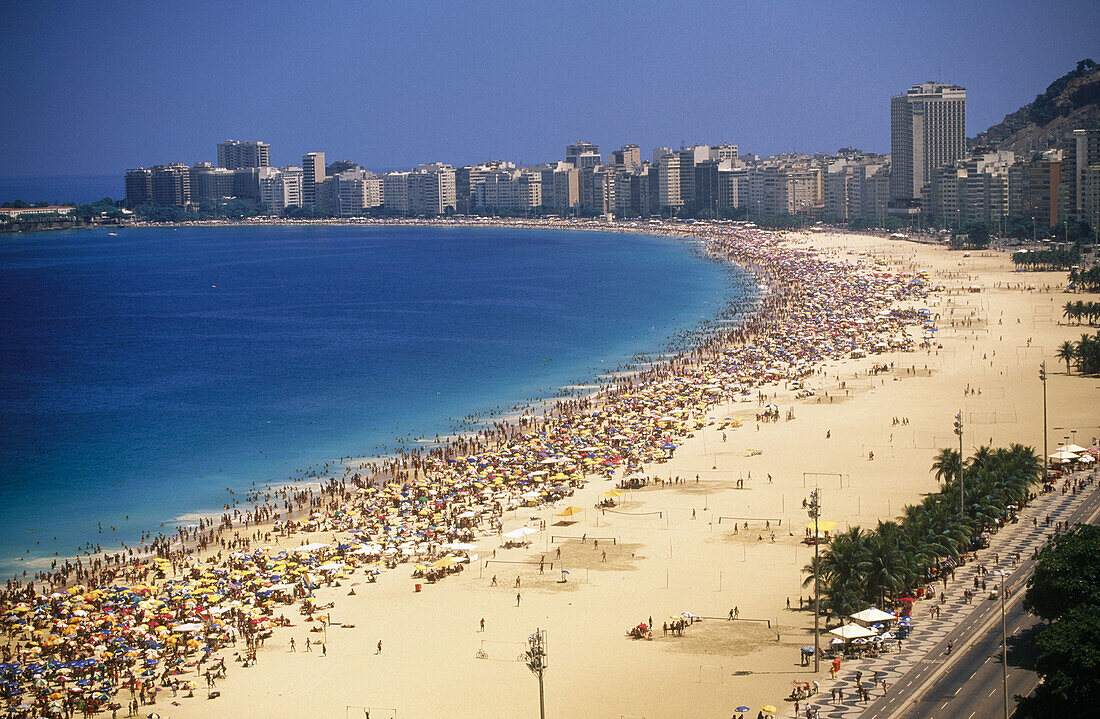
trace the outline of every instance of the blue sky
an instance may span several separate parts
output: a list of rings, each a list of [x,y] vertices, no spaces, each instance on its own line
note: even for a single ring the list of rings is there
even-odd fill
[[[139,2],[55,3],[0,0],[0,91],[6,106],[0,117],[0,174],[9,175],[110,174],[133,166],[215,159],[215,144],[226,138],[265,140],[272,146],[272,165],[296,164],[304,152],[318,150],[383,171],[436,160],[460,165],[491,158],[531,163],[563,158],[565,144],[578,138],[597,142],[605,153],[626,143],[640,144],[645,158],[655,146],[731,141],[752,152],[833,151],[844,145],[889,152],[888,97],[920,81],[939,78],[968,88],[968,134],[973,135],[1028,101],[1083,57],[1100,58],[1100,2],[758,2],[458,2],[328,3],[324,2],[190,3]]]

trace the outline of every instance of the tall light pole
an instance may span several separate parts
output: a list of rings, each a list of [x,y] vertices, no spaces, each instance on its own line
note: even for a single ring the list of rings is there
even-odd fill
[[[537,676],[539,684],[540,719],[545,719],[544,682],[544,673],[548,666],[546,644],[546,630],[535,629],[537,631],[528,637],[528,648],[526,652],[526,663],[529,669]]]
[[[962,410],[955,414],[954,427],[954,433],[959,437],[959,460],[958,473],[960,488],[960,521],[965,523],[965,513],[964,486],[963,441],[963,429]]]
[[[815,552],[813,565],[814,573],[814,673],[820,672],[820,631],[819,627],[820,607],[819,562],[819,526],[820,506],[819,489],[815,487],[811,493],[808,508],[808,516],[813,519]]]
[[[1042,480],[1045,484],[1047,477],[1048,449],[1047,438],[1047,378],[1045,360],[1040,363],[1039,377],[1042,383],[1043,393],[1043,456],[1042,461],[1043,471]]]
[[[1007,634],[1006,629],[1005,590],[1004,583],[1005,577],[1008,572],[1004,570],[997,570],[1000,577],[1001,623],[1002,629],[1002,678],[1003,700],[1003,711],[1004,719],[1008,719],[1009,715],[1009,710],[1007,682]]]

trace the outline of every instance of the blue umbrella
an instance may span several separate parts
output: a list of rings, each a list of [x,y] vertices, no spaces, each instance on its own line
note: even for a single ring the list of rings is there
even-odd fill
[[[744,712],[751,711],[750,707],[746,706],[740,706],[735,709],[735,711],[740,712]]]

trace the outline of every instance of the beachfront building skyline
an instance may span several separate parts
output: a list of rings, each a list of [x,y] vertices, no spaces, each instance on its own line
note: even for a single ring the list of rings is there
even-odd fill
[[[277,186],[282,173],[258,167],[221,168],[205,161],[190,166],[187,180],[179,176],[181,162],[126,171],[127,206],[160,205],[215,212],[231,200],[252,202],[271,214],[350,217],[362,215],[435,216],[450,214],[548,214],[611,218],[675,217],[720,218],[797,216],[809,221],[885,223],[888,215],[898,215],[933,228],[956,229],[969,221],[1004,225],[1010,217],[1031,217],[1044,228],[1065,219],[1099,217],[1100,130],[1084,130],[1071,134],[1064,149],[1025,157],[981,150],[970,156],[961,152],[965,114],[965,88],[926,82],[891,100],[891,123],[909,167],[901,171],[905,194],[918,196],[899,198],[897,158],[844,147],[833,153],[782,153],[765,158],[743,152],[733,143],[654,148],[651,160],[643,160],[640,146],[628,142],[604,158],[596,144],[581,140],[566,145],[566,160],[525,166],[505,160],[492,160],[458,167],[432,162],[413,169],[376,174],[347,159],[325,164],[325,152],[304,153],[299,179],[291,180],[289,189]],[[220,159],[237,165],[242,161],[227,156],[235,148],[268,146],[264,143],[220,142]],[[958,158],[936,165],[957,152]]]
[[[891,200],[900,203],[919,201],[935,170],[963,157],[965,153],[966,89],[959,86],[929,81],[915,85],[903,94],[892,96],[890,107],[891,139]]]

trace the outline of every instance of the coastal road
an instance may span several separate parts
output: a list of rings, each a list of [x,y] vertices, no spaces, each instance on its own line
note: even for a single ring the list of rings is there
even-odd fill
[[[956,717],[963,719],[1002,717],[1004,709],[1000,621],[995,621],[992,629],[963,651],[943,675],[939,677],[910,708],[901,715],[901,719],[926,719]],[[1032,629],[1043,623],[1022,607],[1023,591],[1019,591],[1006,602],[1006,630],[1009,648],[1007,681],[1010,715],[1016,705],[1012,696],[1029,694],[1038,683],[1038,676],[1026,667],[1030,666],[1033,658]],[[1000,601],[986,601],[995,606],[999,617]],[[943,661],[932,658],[931,662]]]
[[[893,719],[923,719],[955,717],[966,719],[1003,716],[1002,674],[1000,653],[1001,637],[1001,602],[987,599],[987,593],[979,593],[974,600],[979,606],[893,685],[886,696],[880,697],[864,709],[863,716]],[[1008,592],[1006,603],[1006,629],[1009,635],[1009,696],[1029,694],[1037,683],[1038,676],[1023,667],[1029,665],[1031,629],[1040,622],[1021,607],[1027,581],[1035,566],[1030,554],[1038,536],[1046,533],[1046,528],[1022,526],[1016,529],[1013,544],[1026,558],[1003,581]],[[1085,488],[1085,499],[1068,517],[1069,525],[1081,522],[1094,522],[1100,510],[1100,486],[1094,484]],[[990,588],[999,583],[999,578],[990,574],[986,579]],[[957,651],[946,655],[948,640],[953,640]],[[1014,703],[1010,698],[1009,713],[1013,711]]]

